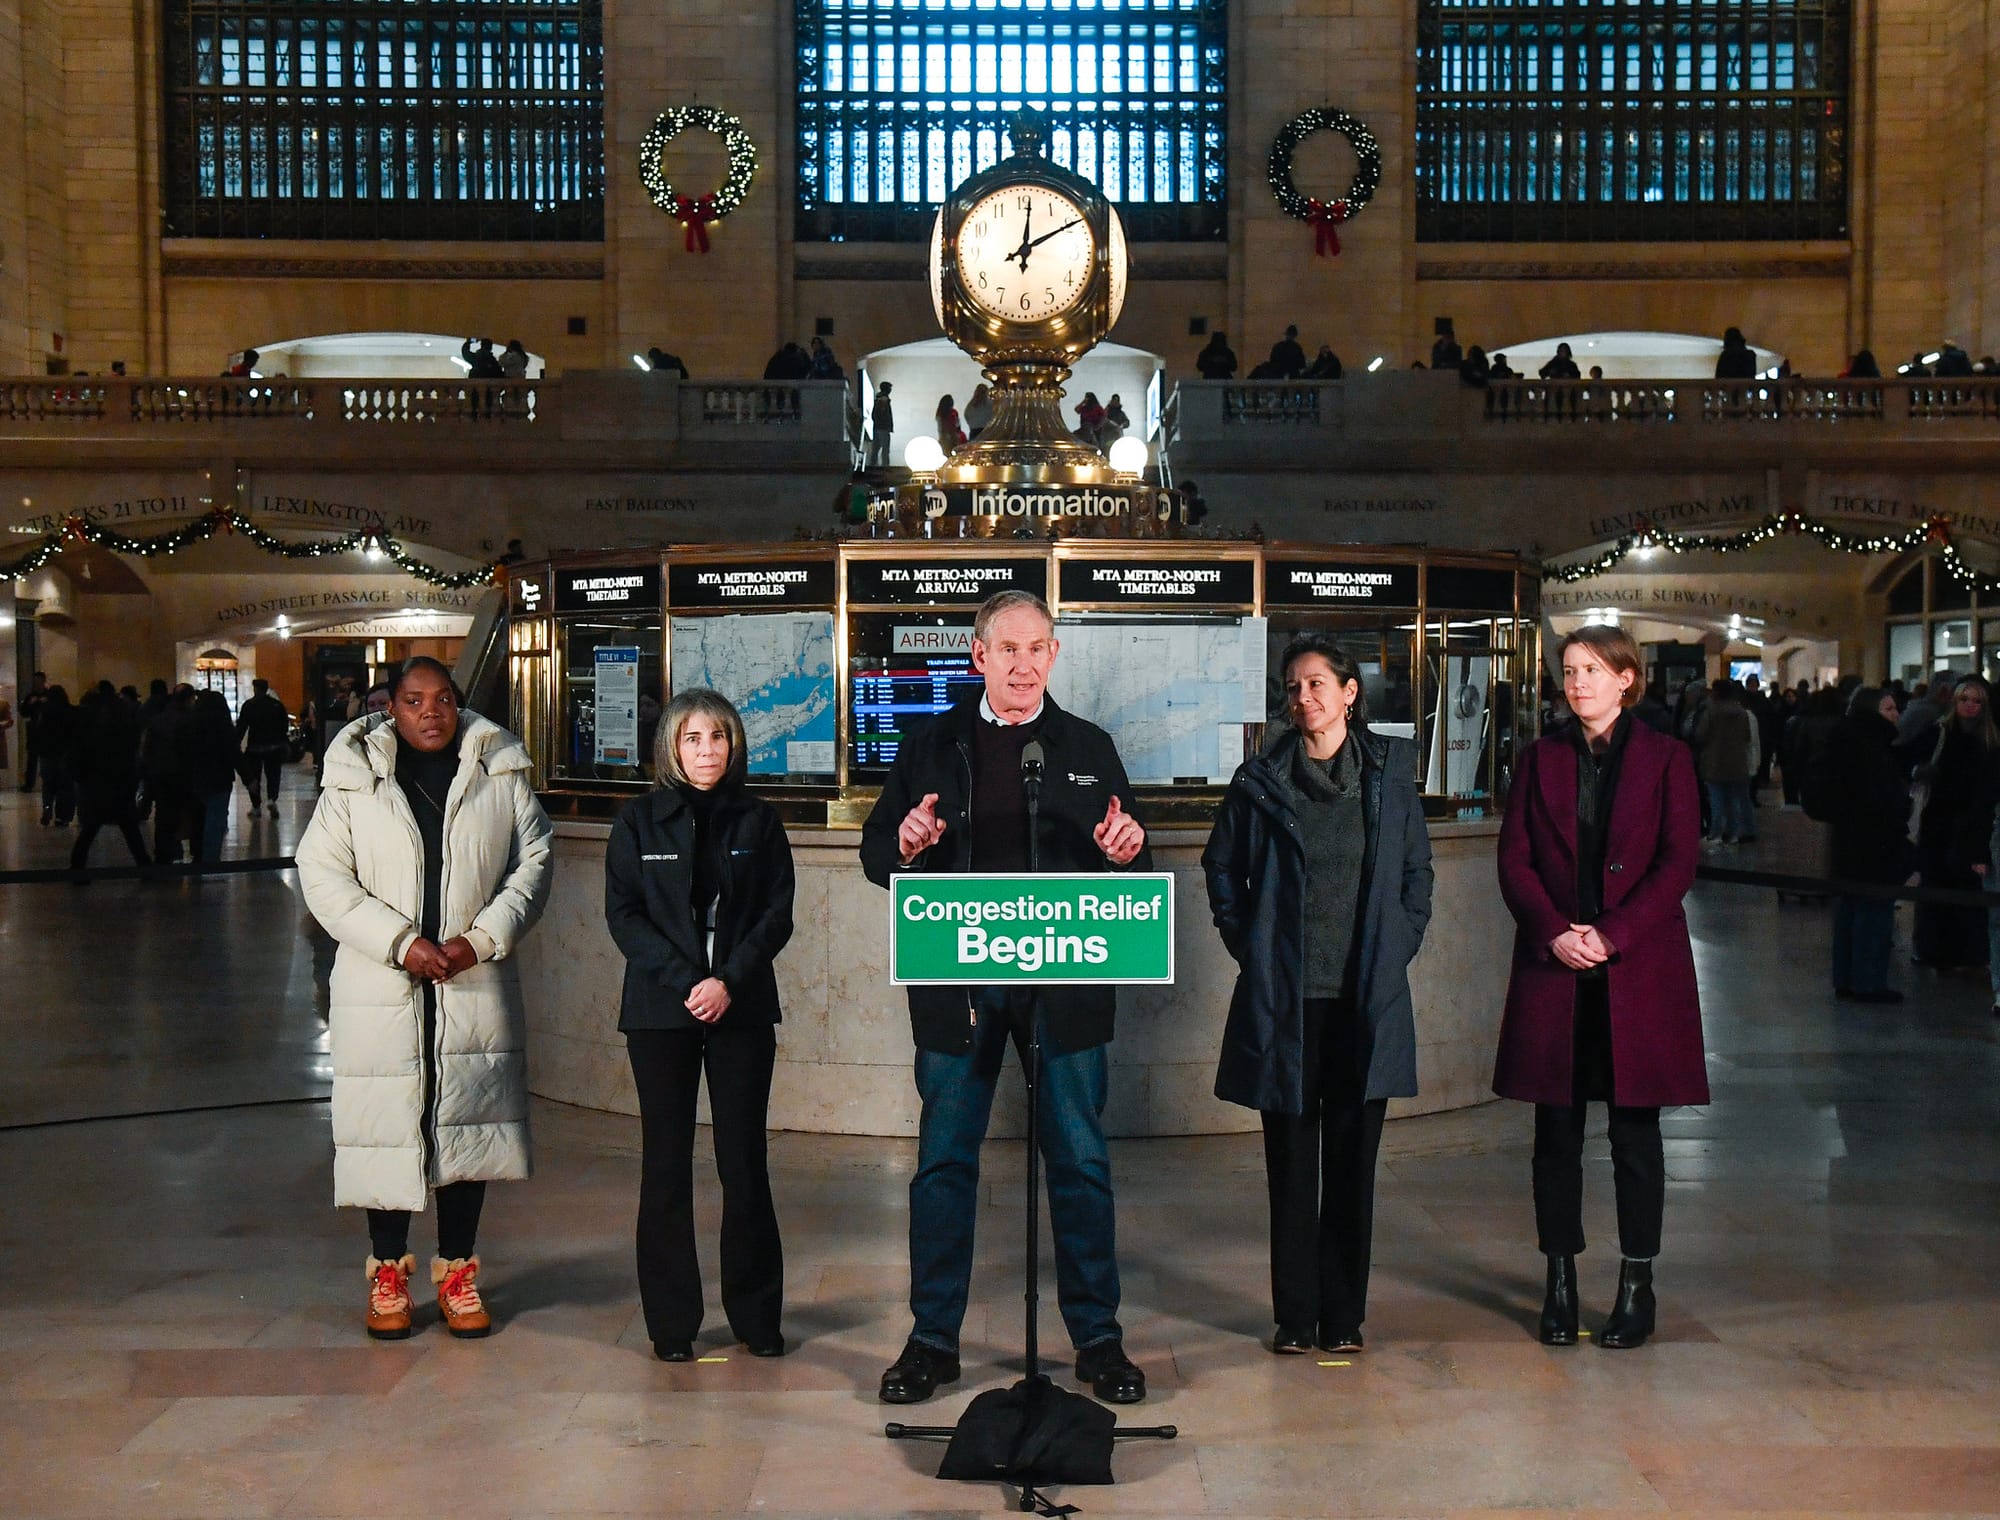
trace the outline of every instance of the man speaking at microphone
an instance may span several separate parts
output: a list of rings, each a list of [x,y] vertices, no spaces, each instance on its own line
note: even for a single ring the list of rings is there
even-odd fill
[[[1029,1019],[1038,1020],[1042,1044],[1040,1126],[1061,1313],[1077,1354],[1075,1375],[1107,1403],[1135,1403],[1145,1398],[1145,1374],[1125,1356],[1120,1325],[1113,1194],[1103,1126],[1116,991],[1110,986],[1064,985],[1043,987],[908,987],[921,1109],[919,1159],[910,1187],[911,1336],[879,1387],[883,1403],[918,1403],[960,1376],[959,1333],[968,1301],[977,1210],[979,1154],[1008,1040],[1023,1047]],[[1126,774],[1109,734],[1049,701],[1044,690],[1059,647],[1048,605],[1030,592],[1006,591],[988,598],[975,617],[971,658],[985,685],[904,743],[862,834],[861,858],[867,877],[881,887],[902,872],[1025,872],[1031,868],[1028,787],[1039,788],[1035,868],[1048,872],[1088,872],[1150,864]]]

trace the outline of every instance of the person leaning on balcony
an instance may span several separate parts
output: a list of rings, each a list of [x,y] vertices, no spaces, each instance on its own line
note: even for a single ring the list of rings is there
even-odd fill
[[[1227,344],[1225,332],[1218,330],[1211,333],[1207,345],[1198,352],[1195,363],[1198,372],[1204,380],[1229,380],[1235,377],[1238,366],[1237,357]]]
[[[1376,1163],[1388,1099],[1417,1093],[1416,1038],[1408,970],[1432,913],[1431,845],[1415,782],[1416,758],[1409,741],[1371,734],[1359,672],[1350,655],[1324,637],[1309,634],[1292,642],[1281,663],[1290,726],[1235,772],[1202,858],[1213,919],[1239,969],[1222,1041],[1215,1096],[1260,1111],[1265,1142],[1276,1355],[1360,1351],[1366,1314]]]
[[[1758,371],[1756,355],[1739,328],[1732,326],[1726,330],[1715,366],[1714,378],[1730,380],[1748,380],[1756,378]]]
[[[1573,357],[1570,343],[1564,342],[1558,344],[1556,352],[1538,371],[1539,378],[1546,380],[1577,380],[1581,378],[1581,372]]]
[[[484,1337],[491,1324],[478,1287],[477,1229],[487,1182],[526,1179],[531,1172],[524,999],[512,952],[543,912],[553,875],[552,829],[532,787],[530,758],[518,738],[483,717],[463,711],[448,670],[436,659],[418,655],[396,671],[390,713],[349,723],[329,745],[322,770],[322,796],[295,854],[307,908],[338,944],[330,1015],[335,1206],[365,1208],[371,1244],[366,1328],[375,1339],[406,1339],[412,1330],[410,1220],[435,1192],[439,1249],[430,1269],[444,1325],[454,1337]]]
[[[1657,1316],[1651,1266],[1660,1249],[1666,1192],[1660,1108],[1709,1102],[1695,967],[1682,900],[1693,885],[1699,854],[1699,814],[1693,765],[1687,746],[1637,722],[1627,711],[1640,697],[1644,658],[1629,633],[1607,625],[1584,625],[1564,638],[1558,653],[1571,721],[1523,750],[1502,822],[1498,859],[1499,889],[1518,926],[1492,1088],[1499,1096],[1535,1104],[1533,1195],[1539,1247],[1547,1259],[1547,1290],[1538,1333],[1544,1345],[1574,1345],[1579,1335],[1575,1257],[1583,1251],[1583,1149],[1587,1104],[1607,1103],[1622,1268],[1615,1307],[1596,1339],[1605,1349],[1637,1348],[1653,1333]]]

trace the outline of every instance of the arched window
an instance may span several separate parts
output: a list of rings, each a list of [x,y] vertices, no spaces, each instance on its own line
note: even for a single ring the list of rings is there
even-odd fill
[[[1225,234],[1226,0],[796,0],[798,184],[797,237],[802,241],[919,240],[927,236],[936,207],[959,181],[1008,153],[1006,125],[1024,105],[1048,119],[1048,156],[1088,178],[1119,206],[1129,237],[1154,240],[1217,240]]]
[[[402,0],[381,6],[326,0],[166,0],[166,219],[168,236],[468,240],[599,240],[603,234],[603,80],[601,0]]]
[[[1642,0],[1586,5],[1557,0],[1418,0],[1416,165],[1419,241],[1751,240],[1846,237],[1850,0]]]

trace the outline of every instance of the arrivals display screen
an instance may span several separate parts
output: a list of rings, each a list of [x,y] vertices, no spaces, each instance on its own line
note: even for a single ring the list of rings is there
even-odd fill
[[[909,615],[884,613],[855,616],[850,643],[849,732],[850,776],[877,778],[894,763],[902,742],[983,682],[971,663],[971,615]]]

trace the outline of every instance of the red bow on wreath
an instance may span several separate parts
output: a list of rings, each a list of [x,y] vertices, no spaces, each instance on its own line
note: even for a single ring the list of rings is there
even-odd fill
[[[1308,220],[1315,230],[1315,256],[1339,255],[1341,249],[1336,227],[1349,216],[1349,203],[1344,199],[1327,202],[1310,197],[1307,201]]]
[[[706,253],[710,250],[710,241],[705,225],[718,219],[715,194],[711,193],[696,197],[676,195],[674,214],[685,228],[684,251]]]

